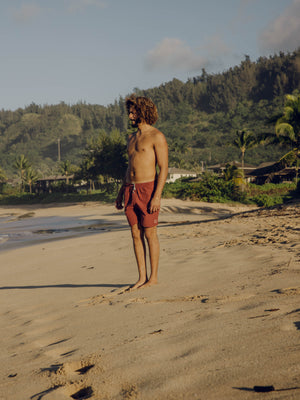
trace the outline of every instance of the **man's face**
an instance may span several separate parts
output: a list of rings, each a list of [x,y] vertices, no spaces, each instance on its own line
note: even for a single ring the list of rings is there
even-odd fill
[[[139,122],[139,119],[136,111],[134,107],[132,105],[129,109],[129,114],[128,116],[130,120],[133,127],[137,127]]]

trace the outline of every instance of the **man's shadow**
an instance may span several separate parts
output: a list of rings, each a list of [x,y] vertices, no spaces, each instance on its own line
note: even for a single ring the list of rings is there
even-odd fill
[[[32,289],[36,289],[55,288],[80,288],[87,287],[85,288],[93,287],[97,287],[106,288],[104,287],[111,288],[119,288],[126,287],[130,284],[111,284],[107,283],[109,284],[65,284],[45,285],[36,285],[16,286],[4,286],[0,287],[0,290],[15,290]]]

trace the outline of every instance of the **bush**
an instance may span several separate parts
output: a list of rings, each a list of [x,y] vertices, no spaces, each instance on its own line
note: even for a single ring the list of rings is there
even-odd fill
[[[277,183],[279,184],[272,183],[268,183],[261,185],[252,184],[252,183],[248,184],[248,195],[253,197],[257,195],[265,193],[266,194],[270,195],[272,194],[281,196],[286,194],[295,189],[296,185],[292,182],[285,182],[283,183]]]
[[[248,189],[248,197],[249,201],[261,207],[270,207],[275,205],[282,204],[288,201],[297,196],[296,192],[297,192],[295,183],[289,182],[279,183],[281,184],[268,183],[263,185],[259,185],[249,184]]]
[[[253,202],[257,204],[260,207],[270,207],[276,205],[281,204],[284,202],[282,197],[280,196],[270,196],[266,194],[260,194],[252,198]]]
[[[204,174],[201,181],[195,182],[189,182],[187,178],[180,179],[173,183],[166,184],[164,189],[163,196],[166,198],[174,197],[183,199],[200,200],[208,202],[218,202],[237,201],[241,202],[246,200],[246,193],[243,193],[233,181],[227,181],[214,175]]]

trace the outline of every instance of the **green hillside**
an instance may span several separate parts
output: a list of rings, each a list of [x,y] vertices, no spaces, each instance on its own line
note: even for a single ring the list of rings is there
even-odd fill
[[[136,94],[150,96],[157,105],[160,117],[156,126],[166,134],[170,149],[170,166],[198,169],[201,164],[212,164],[240,159],[239,149],[229,145],[233,142],[237,130],[247,130],[257,135],[274,130],[274,123],[270,122],[270,118],[281,113],[284,102],[284,95],[300,90],[300,49],[292,53],[275,55],[268,58],[264,57],[252,62],[247,55],[240,65],[218,74],[207,74],[204,69],[201,75],[190,79],[186,82],[174,79],[157,87],[146,90],[135,89]],[[23,154],[29,159],[35,169],[42,175],[52,174],[57,168],[59,156],[62,161],[69,160],[72,164],[79,165],[86,145],[104,131],[109,133],[117,130],[125,134],[128,128],[128,122],[124,99],[120,97],[115,103],[106,107],[99,105],[80,103],[73,105],[62,103],[55,105],[40,105],[32,104],[23,109],[0,111],[0,166],[7,176],[12,177],[16,172],[13,166],[17,156]],[[278,147],[262,145],[246,152],[245,162],[257,165],[265,161],[276,161],[286,150]]]

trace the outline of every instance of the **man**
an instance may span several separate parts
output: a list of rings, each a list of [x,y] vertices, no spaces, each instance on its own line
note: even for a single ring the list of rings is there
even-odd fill
[[[134,250],[138,268],[139,279],[130,289],[144,288],[156,284],[158,280],[159,244],[157,233],[158,216],[160,208],[162,191],[168,174],[168,146],[164,135],[158,130],[152,126],[157,120],[158,116],[156,107],[152,101],[145,97],[136,97],[133,95],[126,99],[126,104],[128,115],[133,127],[137,127],[137,131],[129,136],[127,149],[129,158],[127,171],[123,183],[116,200],[116,208],[122,210],[124,198],[125,213],[131,229]],[[146,242],[148,246],[151,270],[150,276],[148,280],[146,261]],[[157,175],[157,165],[160,170]]]

